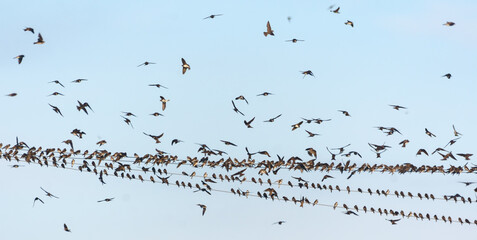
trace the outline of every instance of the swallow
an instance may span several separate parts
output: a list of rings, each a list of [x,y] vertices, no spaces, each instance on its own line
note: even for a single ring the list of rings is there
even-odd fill
[[[160,138],[165,134],[163,133],[161,134],[156,136],[154,135],[148,134],[144,132],[143,133],[143,134],[152,138],[157,142],[155,143],[161,143]]]
[[[292,178],[293,178],[299,181],[299,182],[303,182],[307,183],[310,182],[303,179],[300,177],[296,177],[292,176]]]
[[[171,142],[171,146],[175,144],[177,144],[184,141],[177,139],[173,139]]]
[[[237,145],[231,142],[223,140],[219,140],[222,142],[226,145],[237,146]]]
[[[283,114],[279,114],[279,115],[273,118],[270,118],[270,119],[263,121],[266,122],[273,122]]]
[[[13,164],[15,165],[11,165],[10,164],[11,168],[15,168],[24,167],[24,165],[23,165]]]
[[[78,111],[79,111],[83,110],[88,116],[88,112],[86,108],[88,108],[92,111],[94,112],[90,106],[87,102],[82,103],[79,101],[77,101],[79,105],[80,106],[76,106]]]
[[[288,42],[297,43],[299,41],[303,41],[305,40],[301,40],[294,38],[293,39],[287,40],[284,42]]]
[[[474,155],[470,153],[457,153],[458,156],[464,157],[465,160],[470,160],[470,157]]]
[[[126,115],[124,116],[130,117],[131,116],[136,117],[136,115],[130,112],[123,112],[125,111],[121,112]]]
[[[146,66],[150,64],[156,64],[156,63],[145,61],[145,62],[137,66],[138,67],[142,66]]]
[[[33,33],[34,35],[34,29],[30,27],[27,27],[22,30],[27,31],[29,31]]]
[[[352,215],[359,216],[358,214],[353,211],[349,210],[346,212],[344,212],[344,214],[349,215],[354,214]]]
[[[43,38],[41,34],[40,32],[38,35],[38,40],[32,44],[44,44],[45,42],[43,39]]]
[[[248,127],[246,128],[253,128],[251,125],[252,121],[253,122],[255,118],[254,116],[252,119],[248,121],[244,120],[244,124]]]
[[[34,201],[33,202],[33,208],[34,206],[36,201],[40,201],[43,205],[44,204],[43,199],[42,201],[39,197],[35,197]]]
[[[13,97],[17,96],[19,94],[15,93],[9,93],[11,94],[7,94],[6,96]]]
[[[337,110],[342,113],[346,116],[349,116],[350,118],[350,115],[348,111],[341,110]]]
[[[276,222],[272,224],[272,225],[276,224],[281,225],[287,222],[285,221],[281,221],[283,220]]]
[[[398,105],[388,105],[391,106],[393,109],[398,110],[402,109],[406,109],[408,108]]]
[[[264,96],[273,95],[273,94],[268,92],[264,92],[264,93],[259,94],[256,96]]]
[[[71,149],[75,150],[74,149],[72,140],[69,139],[62,142],[63,143],[64,143],[68,145],[70,145]]]
[[[124,120],[124,122],[128,125],[129,125],[133,128],[134,128],[132,124],[130,119],[123,116],[121,116]]]
[[[236,106],[233,100],[231,100],[233,105],[233,110],[237,113],[238,113],[244,116],[244,115]]]
[[[109,202],[113,200],[115,198],[105,198],[105,199],[97,201],[98,202]]]
[[[222,16],[224,14],[213,14],[204,18],[203,19],[203,20],[208,19],[210,19],[208,18],[212,19],[218,16]]]
[[[340,11],[340,7],[338,7],[334,10],[331,10],[329,11],[337,14],[340,14],[339,9]]]
[[[157,87],[158,88],[162,88],[160,87],[167,89],[168,89],[168,88],[160,84],[149,84],[149,86]]]
[[[74,129],[71,133],[72,134],[75,136],[79,137],[81,140],[82,138],[83,137],[81,136],[86,135],[86,133],[78,129]]]
[[[315,123],[320,124],[324,121],[329,121],[332,119],[323,119],[317,118],[319,119],[313,119]]]
[[[84,81],[87,81],[87,79],[77,79],[71,82],[74,83],[80,83]]]
[[[53,83],[58,84],[64,88],[64,85],[60,82],[57,80],[55,80],[48,83]]]
[[[107,143],[106,140],[102,140],[96,143],[96,144],[100,146],[101,146]]]
[[[53,111],[59,114],[63,117],[63,116],[59,108],[50,104],[49,105],[51,108],[52,106]]]
[[[51,94],[47,96],[56,96],[61,95],[59,96],[64,96],[64,94],[58,92],[54,92]]]
[[[182,64],[182,73],[185,74],[186,72],[186,70],[190,70],[190,65],[186,63],[187,62],[183,59],[185,58],[181,58]]]
[[[64,225],[64,231],[68,232],[72,232],[71,231],[65,223]]]
[[[448,73],[446,74],[441,77],[445,77],[449,79],[452,77],[451,73]]]
[[[203,204],[197,204],[197,206],[199,206],[202,210],[202,215],[203,217],[206,211],[207,207],[207,206]]]
[[[242,95],[239,96],[234,99],[237,100],[243,100],[248,104],[249,104],[246,98]]]
[[[313,133],[307,130],[304,130],[309,134],[308,138],[309,137],[319,136],[320,134]]]
[[[437,136],[432,133],[426,128],[425,129],[426,136],[427,135],[430,137],[435,137]]]
[[[459,137],[454,139],[453,139],[448,142],[444,147],[445,148],[449,145],[454,145],[452,144],[456,143],[457,140],[461,138]]]
[[[13,58],[14,59],[18,59],[18,64],[21,64],[22,61],[25,56],[23,55],[19,55]]]
[[[322,179],[322,182],[327,179],[330,178],[334,178],[334,177],[329,175],[325,175]]]
[[[428,156],[429,156],[426,150],[424,149],[419,149],[417,153],[416,154],[416,155],[420,155],[424,154]]]
[[[303,78],[307,75],[313,76],[314,78],[314,75],[311,70],[306,70],[308,71],[302,71],[301,73],[303,74]]]
[[[345,21],[345,25],[351,25],[349,26],[354,27],[354,23],[351,21],[349,20],[348,19],[346,23]]]
[[[157,112],[153,112],[155,113],[149,114],[156,117],[159,116],[165,116],[162,114]]]
[[[468,186],[473,184],[477,182],[459,182],[465,184],[465,186]]]
[[[390,222],[391,222],[392,225],[396,225],[398,221],[402,220],[400,219],[385,219]]]
[[[398,144],[402,145],[403,148],[407,146],[405,145],[409,143],[409,141],[410,140],[406,139],[402,141]]]
[[[164,111],[166,108],[166,103],[171,100],[167,99],[167,100],[162,96],[160,96],[160,101],[162,104],[162,110]]]
[[[460,134],[462,133],[457,132],[454,125],[452,125],[455,137],[456,136],[457,137],[463,134]]]
[[[290,16],[287,17],[288,22],[291,22],[292,17]]]
[[[41,187],[40,187],[46,194],[46,196],[56,198],[58,199],[59,197],[56,196],[47,191]]]
[[[337,154],[342,154],[343,153],[345,148],[351,145],[352,144],[348,144],[348,145],[338,148],[333,148],[330,150],[338,150],[341,151]]]
[[[448,21],[442,25],[448,26],[451,27],[449,26],[453,26],[456,24],[454,22]]]
[[[271,26],[268,20],[267,22],[267,30],[268,31],[264,32],[264,36],[267,37],[267,35],[269,35],[274,36],[274,32],[271,28]]]
[[[332,155],[331,160],[336,160],[336,156],[337,154],[332,153],[327,146],[326,148],[331,155]]]
[[[292,131],[293,131],[300,127],[303,122],[304,121],[299,121],[301,122],[291,125],[292,129]]]

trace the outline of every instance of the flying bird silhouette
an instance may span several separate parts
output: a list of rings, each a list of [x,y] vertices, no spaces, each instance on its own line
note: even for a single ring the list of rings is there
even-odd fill
[[[203,19],[203,20],[208,19],[210,19],[208,18],[212,19],[218,16],[222,16],[224,14],[213,14],[204,18]]]
[[[40,32],[38,35],[38,40],[32,44],[44,44],[45,42],[43,39],[43,38],[41,34]]]
[[[264,32],[264,36],[267,37],[269,35],[274,36],[274,32],[271,28],[270,22],[268,20],[267,22],[267,26],[266,24],[267,28],[267,30],[268,31]]]
[[[188,64],[187,63],[184,58],[181,58],[182,64],[182,73],[185,74],[186,72],[186,70],[190,70],[190,65]]]
[[[18,64],[21,64],[22,61],[25,56],[23,55],[19,55],[15,57],[14,58],[14,59],[18,59]]]
[[[31,33],[34,34],[34,29],[30,27],[27,27],[22,30],[27,31],[33,32]]]

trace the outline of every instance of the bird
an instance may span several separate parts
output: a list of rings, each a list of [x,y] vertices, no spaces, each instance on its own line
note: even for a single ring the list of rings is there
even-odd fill
[[[126,117],[122,116],[121,116],[124,120],[124,122],[128,125],[129,125],[133,128],[134,128],[132,124],[130,119]]]
[[[402,141],[398,144],[402,145],[403,148],[406,147],[406,143],[407,145],[410,141],[407,139],[406,139]]]
[[[334,10],[331,10],[329,11],[337,14],[340,14],[339,9],[340,11],[340,7],[338,7]]]
[[[210,19],[208,18],[212,19],[218,16],[222,16],[224,14],[213,14],[204,18],[203,19],[203,20],[208,19]]]
[[[153,62],[151,62],[145,61],[145,62],[137,66],[138,67],[142,66],[146,66],[150,64],[157,64]]]
[[[168,88],[160,84],[149,84],[149,86],[157,87],[158,88],[162,88],[160,87],[167,89],[168,89]]]
[[[242,114],[240,115],[244,116],[244,115],[236,106],[233,100],[232,99],[233,109],[236,113]]]
[[[391,222],[392,225],[396,225],[398,221],[402,220],[400,219],[385,219],[390,222]]]
[[[301,121],[295,124],[291,125],[292,129],[292,131],[293,131],[300,127],[303,122],[304,121]]]
[[[448,26],[451,27],[449,26],[453,26],[456,24],[454,22],[448,21],[442,25]]]
[[[18,64],[21,64],[22,61],[25,56],[23,55],[19,55],[15,57],[14,58],[14,59],[18,59]]]
[[[454,136],[459,137],[457,136],[463,135],[461,133],[457,132],[454,125],[452,125],[454,133]]]
[[[190,70],[190,65],[186,63],[185,59],[183,58],[181,58],[182,64],[182,74],[185,74],[186,72],[186,70]]]
[[[349,116],[350,118],[350,115],[348,111],[342,110],[337,110],[342,113],[346,116]]]
[[[171,141],[171,145],[177,144],[181,142],[183,142],[183,141],[178,139],[174,139]]]
[[[432,133],[426,128],[425,129],[425,133],[430,137],[435,137],[437,136]]]
[[[22,30],[27,31],[29,31],[33,33],[34,35],[34,29],[30,27],[27,27]]]
[[[59,114],[63,117],[63,116],[59,108],[50,104],[49,105],[51,108],[52,106],[53,111]]]
[[[342,154],[343,153],[345,148],[351,145],[352,144],[346,144],[348,145],[338,148],[333,148],[330,150],[338,150],[341,151],[337,154]]]
[[[329,175],[325,175],[322,179],[322,182],[328,178],[334,178],[334,177]]]
[[[148,133],[143,132],[143,134],[152,138],[157,142],[155,143],[161,143],[160,139],[164,134],[163,132],[162,134],[155,136],[157,135],[146,134]]]
[[[459,182],[465,184],[465,186],[468,186],[473,184],[477,182]]]
[[[202,207],[202,215],[203,217],[206,211],[207,207],[207,206],[203,204],[197,204],[197,207],[198,205],[201,209]]]
[[[79,101],[77,101],[79,105],[80,106],[76,106],[77,110],[79,111],[83,110],[88,116],[88,112],[86,108],[88,108],[92,111],[93,111],[89,104],[86,102],[82,103]]]
[[[64,143],[68,145],[70,145],[71,149],[73,149],[74,151],[73,143],[71,139],[66,140],[61,142]]]
[[[470,153],[457,153],[458,156],[464,157],[465,160],[470,160],[470,157],[474,155]]]
[[[237,145],[229,141],[223,140],[219,140],[222,142],[226,145],[237,146]]]
[[[165,116],[162,114],[157,112],[153,112],[155,113],[149,114],[156,117],[159,116]]]
[[[234,99],[237,100],[243,100],[248,104],[249,104],[246,98],[242,95],[239,96]]]
[[[402,109],[406,109],[408,108],[398,105],[388,105],[391,106],[393,109],[398,110]]]
[[[268,20],[267,22],[267,26],[266,24],[267,28],[267,31],[262,33],[265,35],[263,36],[267,37],[267,35],[269,35],[274,36],[274,32],[271,28],[270,22]]]
[[[33,202],[33,208],[34,206],[36,201],[40,201],[43,205],[44,204],[43,200],[38,197],[35,197],[34,201]]]
[[[43,38],[41,34],[40,32],[38,35],[38,40],[32,44],[44,44],[45,42],[43,39]]]
[[[257,95],[258,96],[264,96],[273,95],[273,94],[269,92],[265,92]]]
[[[162,110],[164,111],[166,108],[166,103],[171,100],[167,99],[166,99],[162,96],[160,96],[160,101],[162,104]]]
[[[303,78],[307,75],[313,76],[314,78],[314,75],[311,70],[306,70],[308,71],[302,71],[301,73],[303,74]]]
[[[305,40],[301,40],[294,38],[293,39],[287,40],[284,42],[288,42],[297,43],[299,41],[303,41]]]
[[[40,187],[46,194],[46,196],[56,198],[58,199],[59,197],[56,196],[47,191],[41,187]]]
[[[444,147],[445,149],[448,145],[452,145],[457,142],[458,139],[460,139],[460,137],[453,139],[448,142]]]
[[[345,25],[351,25],[349,26],[354,27],[354,23],[351,21],[349,20],[348,19],[346,23],[345,21]]]
[[[273,118],[270,118],[270,119],[263,121],[266,122],[273,122],[283,114],[279,114],[279,115]]]
[[[6,96],[13,97],[17,96],[19,94],[15,93],[9,93],[11,94],[7,94]]]
[[[64,89],[64,85],[60,82],[57,80],[55,80],[48,83],[54,83],[59,85],[63,87]]]
[[[71,81],[74,83],[80,83],[84,81],[87,81],[87,79],[78,79]]]
[[[276,224],[281,225],[287,222],[282,220],[277,222],[276,222],[272,224],[272,225]]]
[[[95,144],[97,144],[97,145],[101,146],[107,143],[106,140],[101,140]]]
[[[253,122],[255,118],[254,116],[252,119],[248,121],[244,120],[244,124],[248,127],[246,128],[253,128],[251,125],[252,121]]]
[[[360,216],[358,214],[353,211],[349,210],[348,211],[344,213],[347,215],[351,215],[352,214],[356,216]]]
[[[115,197],[111,198],[106,198],[102,200],[96,201],[99,202],[109,202],[113,200],[114,198]]]
[[[65,223],[64,225],[64,231],[68,232],[72,232],[71,231]]]
[[[446,74],[441,77],[445,77],[449,79],[452,77],[451,73],[448,73]]]
[[[58,92],[54,92],[51,94],[47,96],[56,96],[61,95],[59,96],[64,96],[64,94]]]
[[[424,149],[419,149],[417,153],[415,154],[418,155],[424,154],[428,156],[429,156],[428,152]]]

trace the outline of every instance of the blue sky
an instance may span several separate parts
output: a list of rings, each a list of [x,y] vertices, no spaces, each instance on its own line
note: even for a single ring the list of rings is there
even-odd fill
[[[326,149],[351,144],[348,149],[360,152],[364,159],[352,158],[353,163],[365,163],[448,165],[437,156],[415,157],[416,151],[422,147],[429,151],[447,144],[453,137],[452,124],[464,135],[449,149],[455,153],[472,152],[477,118],[474,109],[477,71],[475,65],[477,33],[474,28],[476,5],[473,1],[362,1],[299,1],[236,1],[232,2],[214,1],[186,2],[162,1],[87,1],[75,2],[53,1],[0,3],[0,25],[3,31],[0,64],[3,116],[0,120],[0,142],[13,144],[17,136],[31,146],[67,147],[62,141],[72,138],[76,149],[93,151],[98,148],[96,142],[105,138],[107,150],[141,154],[154,153],[156,148],[180,156],[199,156],[196,143],[204,143],[239,159],[246,158],[245,146],[252,152],[267,150],[276,161],[276,154],[287,157],[298,156],[309,161],[305,148],[312,147],[318,151],[318,161],[330,162]],[[125,239],[244,238],[308,238],[316,235],[329,239],[352,237],[378,239],[399,239],[402,235],[440,239],[451,237],[469,237],[475,226],[404,219],[394,226],[378,215],[365,214],[355,217],[327,207],[298,207],[288,203],[252,198],[247,199],[217,192],[210,196],[170,186],[106,177],[104,186],[91,174],[33,165],[16,169],[10,167],[13,163],[0,160],[0,186],[3,191],[1,224],[6,239],[23,239],[38,236],[54,239]],[[399,175],[359,173],[350,179],[335,172],[327,184],[344,186],[433,193],[437,196],[457,193],[474,198],[474,185],[466,187],[459,181],[476,181],[475,175],[448,176],[424,174]],[[281,187],[278,195],[317,198],[324,204],[345,203],[403,210],[474,219],[477,206],[467,204],[373,196]],[[237,187],[255,192],[264,188],[253,184],[221,183],[215,188],[225,190]],[[392,145],[380,160],[369,150],[368,143]],[[303,118],[333,119],[323,124],[304,124],[292,132],[290,126]],[[384,136],[375,126],[397,127],[403,135]],[[94,111],[88,115],[76,110],[77,100],[89,103]],[[234,101],[245,117],[233,112],[231,100],[242,94],[250,102]],[[299,173],[281,170],[272,180],[289,179]],[[123,111],[134,113],[138,117],[130,117],[134,128],[125,124],[121,116]],[[325,173],[302,174],[308,181],[319,182]],[[142,133],[165,134],[160,145]],[[267,21],[271,23],[275,36],[263,37]],[[81,140],[69,133],[77,127],[87,134]],[[43,195],[40,185],[61,198],[51,199]],[[182,75],[181,58],[185,58],[192,68]],[[219,169],[195,169],[198,173],[226,173]],[[45,199],[45,205],[30,206],[35,196]],[[170,100],[165,111],[161,110],[160,95]],[[340,14],[332,14],[328,9],[330,5],[341,6]],[[43,35],[46,44],[36,46],[37,32]],[[199,202],[208,206],[205,216],[200,216]],[[254,118],[253,129],[247,129],[242,122]],[[406,110],[394,111],[388,104],[404,105]],[[411,142],[406,149],[397,144],[407,137]],[[48,103],[60,108],[64,117],[54,113]],[[476,160],[466,161],[459,158],[453,165],[471,164]],[[437,138],[429,138],[424,132],[425,127],[436,134]],[[190,168],[179,169],[168,167],[169,172],[194,171]],[[21,54],[26,55],[20,66],[13,57]],[[305,129],[322,135],[308,139]],[[257,169],[248,169],[247,178],[256,177]],[[303,76],[300,71],[312,70],[316,77]],[[220,140],[235,142],[239,147],[225,146]],[[111,203],[96,203],[107,197],[116,197]],[[62,231],[62,223],[67,223],[73,233]],[[345,117],[336,110],[348,110],[352,117]],[[175,138],[183,140],[180,144],[171,146],[170,141]],[[262,122],[282,113],[274,123]],[[149,87],[154,83],[160,83],[169,89]],[[89,80],[78,84],[71,82],[79,77]],[[22,31],[26,27],[34,27],[35,34]],[[306,40],[298,43],[284,42],[294,38]],[[224,14],[213,19],[202,19],[212,14]],[[61,92],[66,96],[47,96],[55,91]],[[266,91],[274,94],[266,97],[255,96]],[[451,27],[442,26],[448,20],[457,24]],[[151,117],[152,112],[164,113],[163,117]],[[146,61],[157,63],[152,65],[136,67]],[[280,220],[287,221],[283,226],[271,225]],[[348,20],[354,21],[354,28],[343,24]],[[54,80],[62,82],[65,88],[49,82]],[[445,73],[452,73],[452,79],[442,78]],[[13,92],[18,93],[16,97],[3,96]],[[188,178],[173,176],[174,181]],[[337,162],[348,160],[341,156]]]

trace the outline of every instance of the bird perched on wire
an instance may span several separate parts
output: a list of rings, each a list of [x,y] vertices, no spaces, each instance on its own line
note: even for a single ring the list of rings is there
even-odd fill
[[[271,28],[270,22],[268,20],[267,22],[267,26],[266,24],[267,28],[267,31],[265,32],[263,32],[265,37],[267,37],[269,35],[274,36],[274,32]]]

